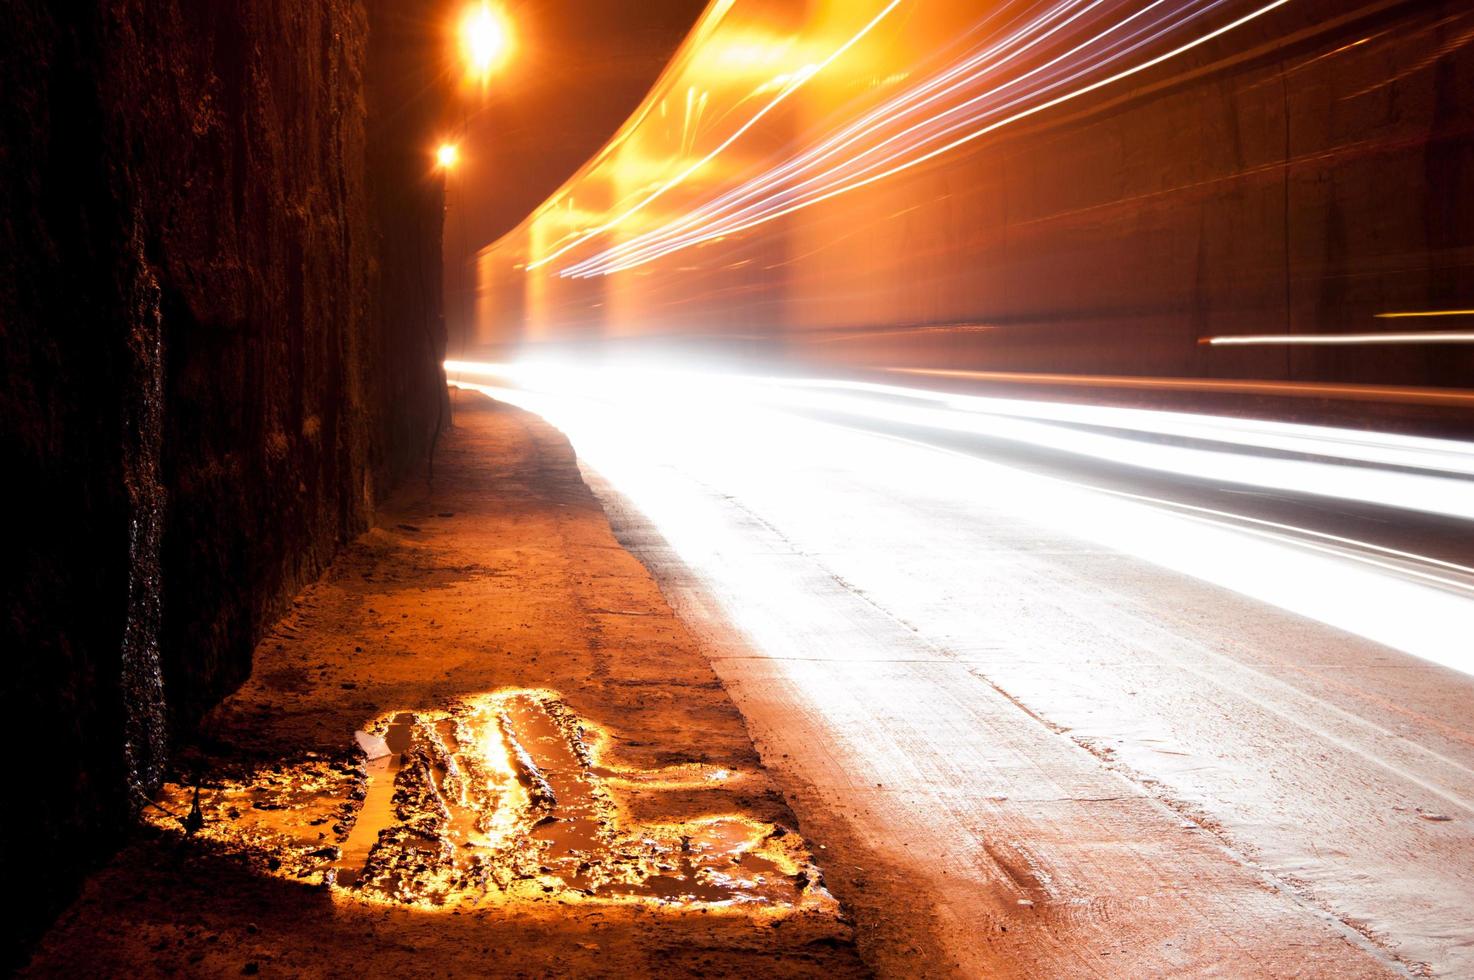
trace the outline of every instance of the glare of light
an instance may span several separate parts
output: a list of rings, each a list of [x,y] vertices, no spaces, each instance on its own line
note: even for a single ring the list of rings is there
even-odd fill
[[[892,392],[879,392],[866,403],[855,390],[816,398],[812,382],[648,371],[567,369],[551,365],[489,365],[451,361],[452,383],[538,413],[567,434],[582,459],[650,518],[685,562],[702,575],[732,578],[734,558],[749,548],[736,527],[723,526],[709,500],[713,492],[738,499],[778,501],[812,521],[861,501],[827,500],[832,481],[812,479],[812,472],[844,471],[849,482],[872,488],[879,499],[946,499],[963,508],[974,501],[1027,522],[1098,544],[1446,666],[1474,674],[1474,651],[1465,640],[1474,624],[1474,569],[1304,528],[1102,489],[840,422],[818,421],[800,409],[809,408],[966,431],[974,429],[966,401],[952,406],[950,393],[924,392],[939,407],[929,413],[895,403]],[[1474,464],[1474,445],[1449,441],[1339,430],[1264,422],[1265,456],[1242,451],[1258,439],[1253,420],[1222,419],[1230,451],[1186,450],[1134,461],[1224,481],[1275,484],[1324,471],[1316,492],[1405,506],[1431,488],[1428,475],[1380,469],[1355,460],[1384,450],[1420,455],[1446,473],[1467,473]],[[983,426],[1042,447],[1117,458],[1123,440],[1107,438],[1099,445],[1054,426],[993,427],[992,419]],[[1211,431],[1215,418],[1134,410],[1145,431]],[[1273,458],[1288,436],[1319,443],[1320,455],[1353,460],[1337,466]],[[770,596],[773,586],[758,574],[736,585],[755,603],[804,604],[807,596]],[[1436,491],[1439,512],[1468,515],[1469,507]],[[1279,468],[1287,461],[1308,467],[1295,475]],[[876,558],[873,574],[884,575],[884,558]],[[1467,490],[1467,479],[1441,481]]]
[[[461,54],[468,74],[474,79],[483,83],[506,62],[512,47],[512,32],[509,22],[501,9],[492,5],[489,0],[467,6],[458,25]]]
[[[441,144],[436,151],[436,163],[439,168],[445,170],[451,169],[459,162],[459,150],[457,144],[447,142]]]
[[[1257,335],[1219,336],[1200,339],[1200,343],[1212,346],[1297,345],[1373,345],[1406,344],[1467,343],[1474,342],[1474,332],[1462,331],[1432,331],[1428,332],[1356,333],[1304,335]],[[1391,314],[1379,314],[1385,318]]]
[[[720,380],[737,397],[784,409],[807,408],[833,413],[851,413],[934,428],[955,429],[1004,438],[1008,432],[986,417],[1050,423],[1071,435],[1082,430],[1103,430],[1179,440],[1186,444],[1302,456],[1343,463],[1399,468],[1459,479],[1474,478],[1474,445],[1459,440],[1270,420],[1032,399],[971,395],[899,385],[829,378],[720,376],[671,367],[664,370],[624,369],[617,374],[626,385],[634,378],[649,380],[652,390],[669,394],[677,378],[701,378],[693,393]],[[533,389],[555,386],[578,369],[535,362],[503,363],[445,360],[446,372],[456,376],[486,377]],[[1084,441],[1084,454],[1111,457],[1115,444]],[[614,373],[584,372],[586,383],[605,386]],[[930,417],[917,411],[917,406],[948,411]],[[1070,449],[1071,443],[1051,439],[1049,449]],[[1405,499],[1388,505],[1408,507],[1415,502]]]

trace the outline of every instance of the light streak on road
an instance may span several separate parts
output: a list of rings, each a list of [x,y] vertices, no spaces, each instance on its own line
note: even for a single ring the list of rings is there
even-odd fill
[[[1364,457],[1376,454],[1367,447],[1347,446],[1339,437],[1318,441],[1303,437],[1296,439],[1266,435],[1262,442],[1241,430],[1222,442],[1244,448],[1271,448],[1275,442],[1299,444],[1299,450],[1336,462],[1283,458],[1136,440],[1043,422],[943,408],[926,408],[865,398],[785,391],[784,397],[769,404],[793,409],[835,413],[918,428],[999,438],[1032,446],[1165,473],[1265,489],[1304,493],[1389,507],[1417,510],[1474,520],[1474,496],[1468,483],[1434,476],[1365,468],[1349,473],[1342,462],[1348,449]],[[1446,460],[1405,448],[1399,455],[1425,460],[1430,467]],[[1162,425],[1135,430],[1163,433],[1175,428],[1184,436],[1194,427]],[[1204,425],[1198,438],[1216,441],[1216,432]],[[1463,470],[1470,461],[1458,458],[1453,464]]]
[[[1279,334],[1203,337],[1199,342],[1211,346],[1299,345],[1314,346],[1423,344],[1460,343],[1474,343],[1474,332],[1448,331],[1421,332],[1316,334],[1289,335]]]
[[[793,462],[821,458],[866,484],[893,489],[896,502],[944,496],[958,507],[1004,511],[1019,522],[1078,537],[1468,674],[1474,671],[1474,566],[1327,530],[1174,500],[1170,485],[1152,493],[1125,492],[995,462],[985,452],[961,451],[938,437],[969,436],[1005,440],[1041,454],[1067,454],[1094,468],[1129,468],[1194,480],[1214,489],[1229,484],[1409,513],[1420,510],[1464,522],[1474,519],[1474,446],[1458,442],[1207,416],[993,399],[848,382],[725,376],[669,371],[586,370],[542,365],[499,365],[447,362],[454,383],[538,413],[567,433],[581,457],[635,503],[689,562],[720,562],[721,550],[705,537],[698,506],[684,501],[683,480],[740,500],[743,493],[800,500],[804,511],[823,514],[826,486],[788,481]]]
[[[1150,52],[1219,10],[1228,0],[1198,0],[1163,8],[1163,0],[1155,0],[1100,30],[1088,14],[1096,13],[1104,1],[1063,0],[1047,6],[1006,36],[909,88],[780,165],[667,223],[558,270],[563,277],[584,278],[627,270],[697,244],[731,236],[821,202],[895,176],[990,133],[1122,81],[1178,57],[1285,5],[1290,0],[1275,0],[1152,56]],[[1063,31],[1061,40],[1070,46],[1028,71],[1016,72],[1022,62]],[[534,269],[606,229],[597,228],[528,267]],[[966,96],[959,104],[946,106],[947,101]]]
[[[812,389],[871,394],[926,403],[972,415],[1005,416],[1163,436],[1246,448],[1298,454],[1343,462],[1363,462],[1463,477],[1474,476],[1474,454],[1468,442],[1265,420],[1034,400],[987,397],[864,382],[826,379],[786,379],[780,383],[768,380],[777,390]],[[987,422],[958,423],[954,421],[935,424],[972,429],[980,434],[1003,435],[1005,429],[976,427]],[[1388,505],[1407,506],[1406,500],[1398,500]]]

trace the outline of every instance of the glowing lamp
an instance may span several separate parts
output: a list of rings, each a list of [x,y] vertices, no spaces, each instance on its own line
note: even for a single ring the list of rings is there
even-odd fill
[[[468,73],[473,79],[483,82],[506,61],[512,46],[512,33],[506,15],[487,0],[467,6],[460,20],[459,31],[460,52]]]

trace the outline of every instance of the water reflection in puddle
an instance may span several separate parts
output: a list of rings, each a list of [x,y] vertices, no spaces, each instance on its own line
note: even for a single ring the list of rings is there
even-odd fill
[[[838,911],[798,833],[739,814],[718,813],[696,819],[632,821],[620,807],[637,800],[642,813],[652,810],[666,791],[685,814],[703,800],[731,799],[700,792],[732,787],[749,775],[695,762],[647,770],[622,767],[605,758],[610,734],[572,711],[553,691],[517,689],[468,698],[437,709],[388,711],[367,727],[388,746],[385,757],[354,762],[308,754],[303,760],[217,777],[201,796],[206,822],[197,839],[248,857],[274,876],[331,887],[340,897],[429,908],[531,901],[630,903],[782,912],[796,909]],[[189,808],[190,788],[169,784],[149,818],[178,833],[178,820],[168,814]]]
[[[399,771],[403,755],[410,748],[414,717],[412,713],[402,712],[395,716],[388,726],[384,738],[390,752],[388,756],[366,762],[367,770],[366,790],[362,806],[347,839],[341,847],[341,857],[337,866],[336,883],[349,887],[355,884],[381,831],[395,823],[395,812],[392,804],[395,778]]]
[[[387,741],[391,756],[368,763],[363,804],[336,864],[336,884],[372,899],[441,906],[499,898],[625,901],[785,908],[831,902],[797,834],[737,815],[714,816],[693,821],[624,825],[610,790],[625,787],[673,790],[711,788],[733,778],[727,770],[694,764],[639,772],[606,765],[597,760],[600,731],[575,715],[551,692],[518,690],[469,699],[443,711],[393,712],[371,727]]]

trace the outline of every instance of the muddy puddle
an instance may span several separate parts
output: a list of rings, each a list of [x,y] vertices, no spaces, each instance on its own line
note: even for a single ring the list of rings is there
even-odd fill
[[[340,859],[335,866],[335,882],[344,885],[354,885],[382,831],[395,822],[395,809],[393,805],[394,784],[403,756],[411,747],[414,717],[412,713],[405,712],[397,715],[390,723],[384,736],[390,755],[367,761],[362,805],[357,814],[351,830],[342,846]]]
[[[275,770],[249,788],[226,784],[204,791],[206,826],[201,836],[249,843],[274,863],[273,872],[313,881],[362,900],[444,908],[512,901],[643,902],[659,905],[760,909],[834,908],[810,856],[796,832],[730,812],[666,823],[626,821],[618,798],[623,791],[695,790],[722,786],[743,775],[697,763],[642,771],[612,765],[603,758],[607,733],[572,712],[554,692],[519,689],[469,698],[439,709],[387,712],[365,728],[385,740],[388,756],[348,764],[318,760]],[[236,798],[255,800],[253,819],[245,819]]]

